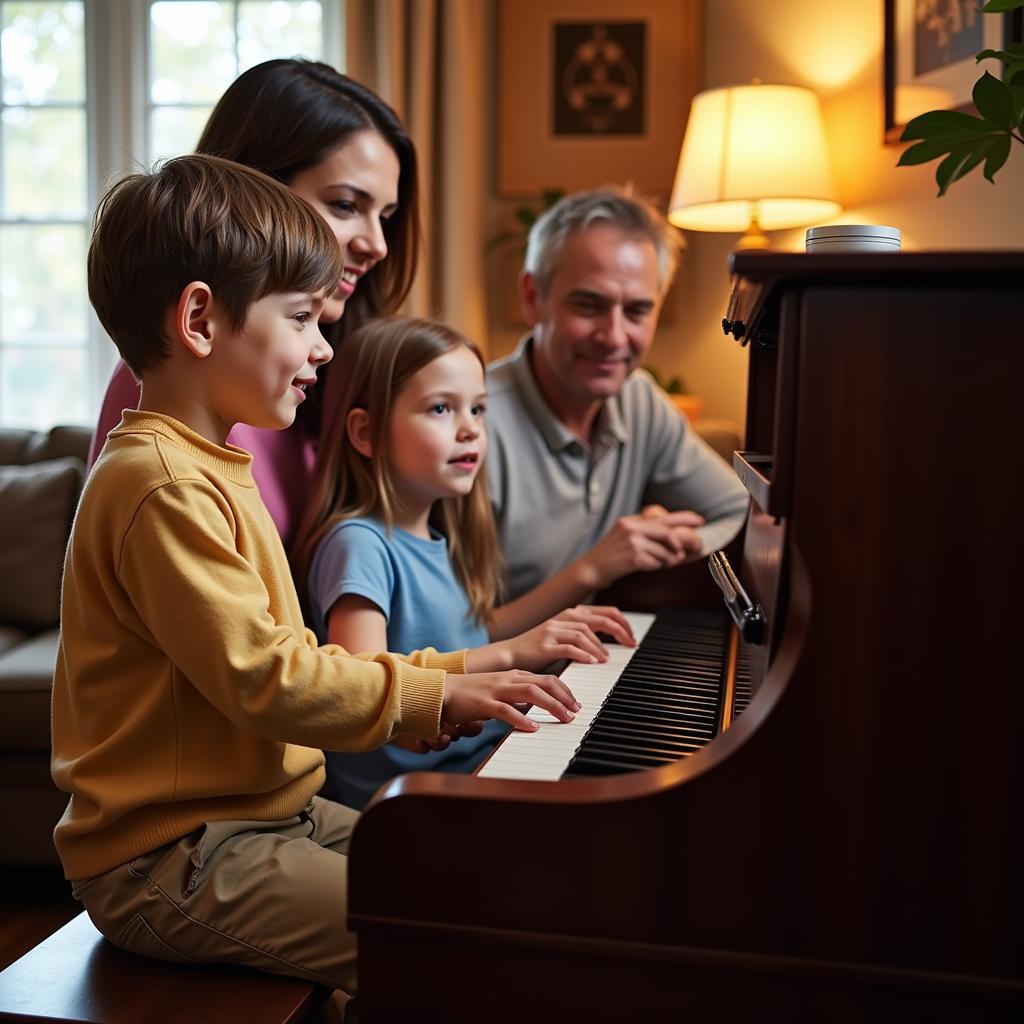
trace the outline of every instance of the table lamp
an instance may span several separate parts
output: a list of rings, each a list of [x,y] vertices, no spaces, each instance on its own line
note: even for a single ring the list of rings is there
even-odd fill
[[[816,94],[806,87],[755,83],[703,91],[693,99],[669,205],[668,220],[676,226],[692,230],[745,232],[737,245],[739,249],[766,248],[769,242],[763,231],[802,226],[830,219],[840,212],[829,161],[820,102]]]

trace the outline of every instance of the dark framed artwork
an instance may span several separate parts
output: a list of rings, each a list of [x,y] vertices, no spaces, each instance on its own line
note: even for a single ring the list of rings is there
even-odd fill
[[[512,198],[537,197],[543,189],[557,188],[570,191],[611,182],[631,182],[647,194],[664,195],[670,191],[690,103],[700,83],[701,3],[697,0],[638,0],[626,6],[615,0],[500,0],[497,37],[498,65],[496,184],[498,194]]]
[[[986,70],[1000,76],[1002,65],[993,60],[976,63],[974,55],[984,49],[1002,49],[1007,42],[1022,39],[1022,10],[1003,14],[982,14],[983,0],[885,0],[884,98],[886,142],[896,143],[908,120],[930,110],[941,109],[973,111],[971,95],[974,84]]]
[[[553,134],[555,138],[610,136],[643,137],[645,129],[646,101],[645,91],[649,56],[648,24],[643,21],[558,21],[553,24],[553,63],[550,72]]]

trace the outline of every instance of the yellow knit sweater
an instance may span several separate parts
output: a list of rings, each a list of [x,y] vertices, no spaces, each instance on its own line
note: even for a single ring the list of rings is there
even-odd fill
[[[54,836],[68,879],[86,879],[181,837],[208,820],[286,818],[303,809],[324,780],[322,748],[356,751],[377,747],[399,732],[430,739],[438,733],[445,671],[465,671],[465,652],[441,655],[430,649],[405,658],[386,654],[356,658],[334,645],[320,647],[304,625],[281,540],[253,482],[249,453],[215,445],[169,417],[127,410],[89,477],[78,510],[65,563],[60,644],[54,682],[52,725],[53,778],[72,797]]]

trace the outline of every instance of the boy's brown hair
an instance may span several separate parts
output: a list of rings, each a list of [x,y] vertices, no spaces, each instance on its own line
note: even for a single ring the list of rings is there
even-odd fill
[[[271,293],[296,292],[319,294],[335,288],[343,268],[342,252],[328,226],[314,209],[275,180],[250,168],[216,157],[196,154],[168,160],[152,173],[129,175],[105,194],[97,209],[87,261],[89,297],[102,324],[135,376],[155,368],[168,356],[170,341],[164,334],[163,321],[169,308],[175,307],[186,284],[197,280],[205,282],[237,330],[243,327],[249,305]]]

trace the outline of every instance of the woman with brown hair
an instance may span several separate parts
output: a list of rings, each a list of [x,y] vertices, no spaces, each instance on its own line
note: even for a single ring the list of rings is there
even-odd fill
[[[227,89],[212,112],[197,146],[197,152],[226,158],[266,172],[312,204],[331,227],[344,253],[345,270],[319,319],[326,338],[335,350],[354,329],[369,319],[395,312],[409,291],[415,275],[420,238],[416,152],[412,142],[394,111],[372,91],[323,63],[297,58],[266,61],[246,71]],[[254,479],[285,543],[289,541],[305,503],[313,469],[324,385],[322,381],[309,395],[293,428],[280,432],[239,425],[229,434],[229,442],[254,453]],[[138,406],[139,386],[125,364],[119,363],[106,391],[90,454],[90,466],[124,409]],[[321,381],[329,376],[330,364],[320,372]]]

